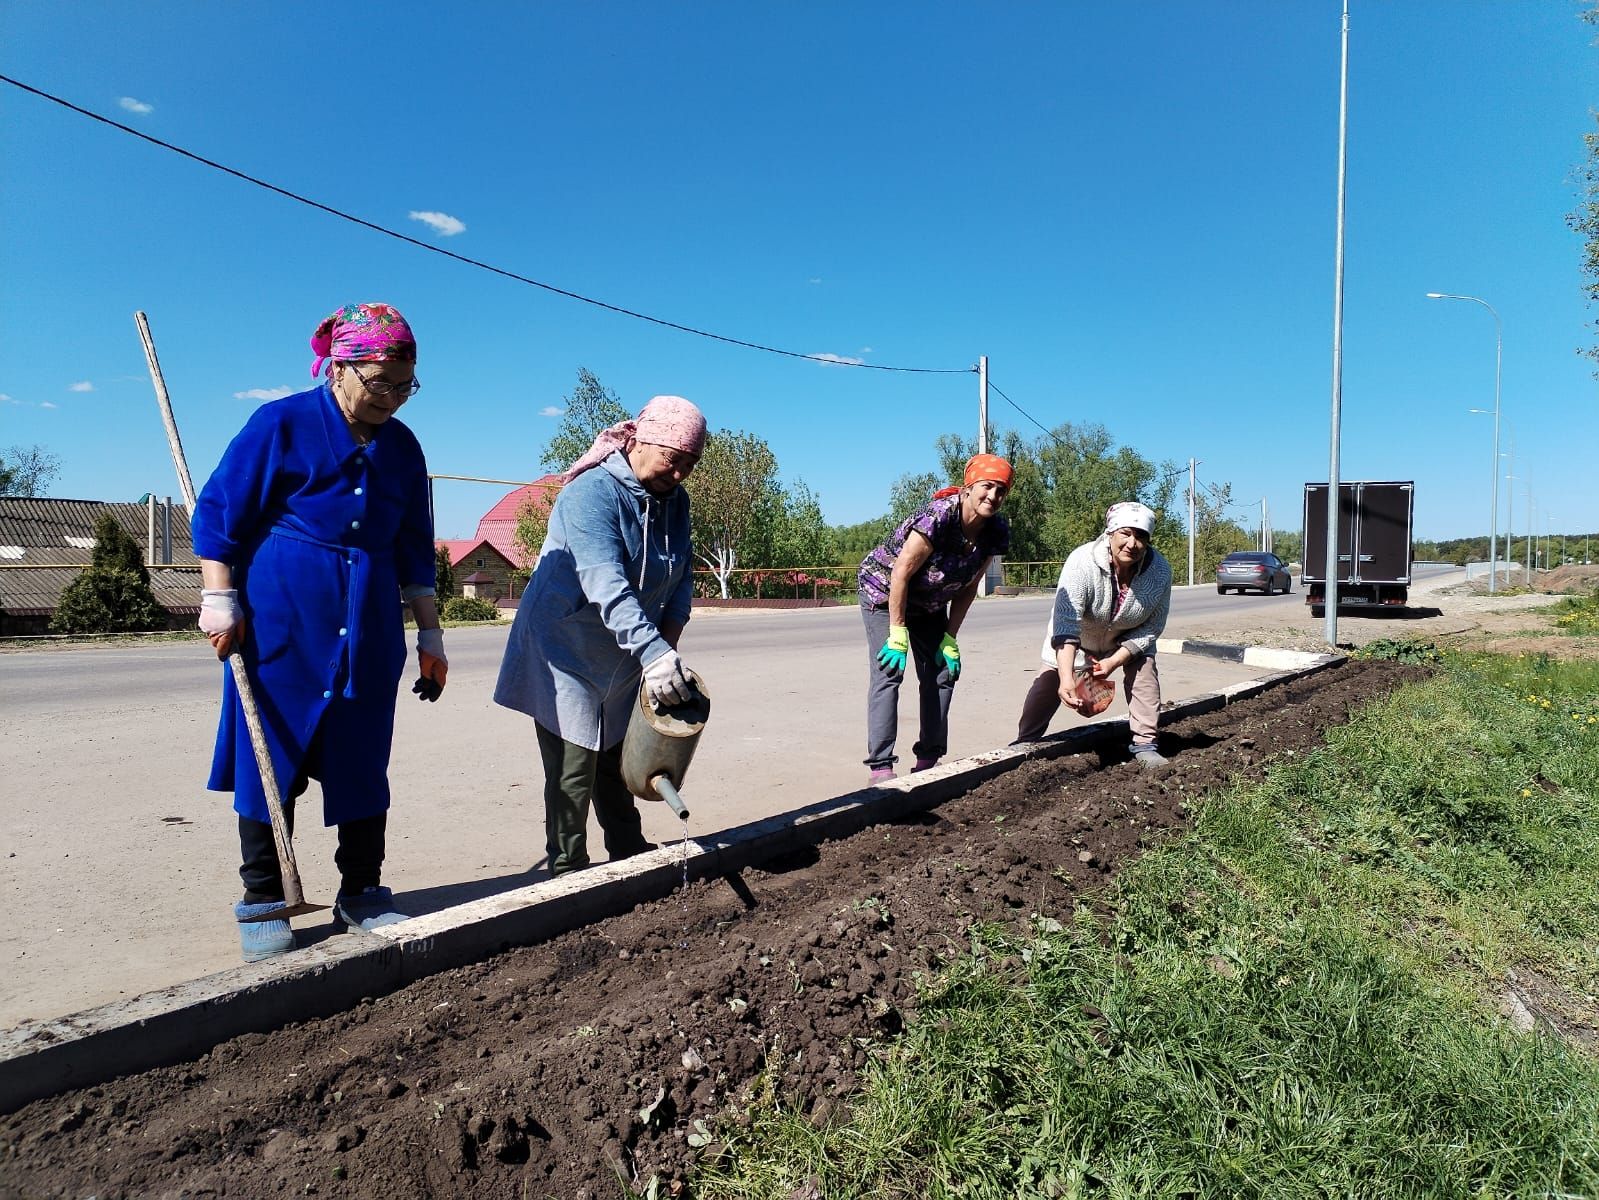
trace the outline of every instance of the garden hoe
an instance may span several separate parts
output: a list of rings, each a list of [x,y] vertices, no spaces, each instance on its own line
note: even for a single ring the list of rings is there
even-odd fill
[[[275,772],[251,684],[240,651],[235,646],[227,659],[241,704],[261,779],[278,857],[286,907],[272,910],[260,916],[241,920],[278,920],[325,910],[331,906],[306,902],[296,863]],[[187,511],[192,521],[196,496],[145,314],[140,310],[135,315]]]

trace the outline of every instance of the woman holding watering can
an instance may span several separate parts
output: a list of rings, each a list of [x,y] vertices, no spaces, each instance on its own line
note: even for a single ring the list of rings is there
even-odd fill
[[[615,861],[655,848],[643,837],[640,814],[621,774],[622,743],[642,679],[653,702],[662,707],[690,699],[695,692],[676,648],[691,611],[690,501],[682,483],[696,466],[706,441],[706,421],[697,406],[678,396],[657,396],[632,420],[608,427],[562,477],[565,483],[551,510],[546,538],[510,633],[494,697],[497,703],[532,716],[544,772],[546,846],[550,871],[557,875],[589,865],[586,829],[591,806],[601,827],[608,856]]]
[[[1104,533],[1073,551],[1063,565],[1043,654],[1045,664],[1028,693],[1019,723],[1018,742],[1041,739],[1060,703],[1084,713],[1089,702],[1078,685],[1081,674],[1106,682],[1121,669],[1132,737],[1130,750],[1141,766],[1151,768],[1168,764],[1155,744],[1161,695],[1155,656],[1156,641],[1164,630],[1170,606],[1173,573],[1167,560],[1150,545],[1156,514],[1140,502],[1114,503],[1107,511]]]
[[[447,665],[434,597],[434,543],[425,460],[415,435],[393,415],[417,391],[415,338],[401,314],[386,304],[345,306],[320,324],[311,339],[319,387],[260,406],[232,442],[198,498],[192,528],[204,580],[199,625],[224,660],[238,646],[255,692],[275,774],[285,782],[284,814],[292,828],[294,800],[314,777],[321,782],[324,822],[338,827],[340,887],[334,911],[347,925],[368,930],[403,919],[381,879],[390,791],[387,775],[397,694],[406,659],[402,601],[415,615],[421,677],[412,690],[431,701],[444,689]],[[208,788],[233,792],[241,840],[244,899],[235,907],[244,958],[250,962],[294,948],[289,920],[269,915],[286,903],[260,775],[233,677],[224,672],[222,710]]]
[[[873,783],[894,777],[898,693],[908,660],[915,663],[919,683],[920,725],[914,770],[930,769],[946,752],[948,711],[962,663],[956,637],[990,559],[1009,549],[1009,526],[999,512],[1012,483],[1012,466],[1000,456],[979,453],[966,464],[962,486],[943,489],[865,557],[859,569],[859,593],[871,664],[868,692],[868,754],[865,760]]]

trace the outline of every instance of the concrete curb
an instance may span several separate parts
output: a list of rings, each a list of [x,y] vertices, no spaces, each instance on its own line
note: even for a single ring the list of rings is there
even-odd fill
[[[125,1075],[190,1060],[229,1038],[335,1013],[435,973],[484,959],[512,947],[530,945],[669,895],[683,880],[722,876],[936,806],[1032,759],[1052,759],[1123,741],[1129,734],[1124,718],[1083,725],[1034,743],[1009,746],[833,798],[784,814],[436,912],[364,935],[348,934],[279,958],[239,967],[61,1018],[32,1021],[0,1033],[0,1113],[8,1113],[34,1100]],[[1266,650],[1254,660],[1274,673],[1164,706],[1162,724],[1215,710],[1340,662],[1337,656]],[[1160,642],[1163,653],[1210,653],[1199,643]],[[1247,664],[1257,647],[1221,647]]]
[[[1275,671],[1296,671],[1325,664],[1341,656],[1328,653],[1317,653],[1260,646],[1215,643],[1178,639],[1158,639],[1156,645],[1157,653],[1197,655],[1253,667],[1261,667]]]

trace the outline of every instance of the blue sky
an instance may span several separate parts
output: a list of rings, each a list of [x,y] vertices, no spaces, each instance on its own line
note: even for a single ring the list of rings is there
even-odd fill
[[[670,320],[781,348],[891,365],[964,369],[987,353],[994,383],[1041,423],[1097,421],[1154,460],[1200,458],[1200,476],[1297,529],[1302,482],[1327,475],[1340,6],[1335,0],[1130,4],[388,4],[356,19],[312,6],[11,2],[0,13],[0,72],[362,218],[552,284]],[[311,328],[344,301],[381,298],[402,308],[419,334],[424,389],[405,411],[436,472],[528,480],[581,365],[636,407],[658,392],[689,395],[716,426],[758,432],[837,523],[877,516],[897,475],[932,468],[938,433],[976,433],[976,376],[873,372],[779,358],[648,325],[481,272],[292,203],[0,84],[0,445],[44,443],[63,459],[54,495],[118,500],[177,490],[131,313],[148,312],[197,483],[261,397],[309,386]],[[1480,295],[1504,318],[1503,445],[1556,529],[1599,529],[1599,386],[1577,348],[1591,341],[1577,238],[1564,226],[1599,84],[1594,34],[1568,0],[1353,3],[1342,475],[1416,479],[1418,533],[1441,538],[1487,531],[1493,422],[1494,348],[1493,318],[1475,304],[1424,299],[1430,290]],[[436,494],[440,536],[465,536],[504,488],[441,483]],[[993,424],[1038,431],[996,394]],[[1525,481],[1516,482],[1513,526],[1526,529]]]

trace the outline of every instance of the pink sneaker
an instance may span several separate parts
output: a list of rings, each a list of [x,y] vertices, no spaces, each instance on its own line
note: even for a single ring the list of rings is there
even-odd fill
[[[884,782],[896,778],[895,773],[892,767],[882,767],[872,769],[870,773],[869,782],[873,784]]]
[[[935,767],[940,760],[936,758],[917,758],[912,769],[913,773],[927,770]]]

